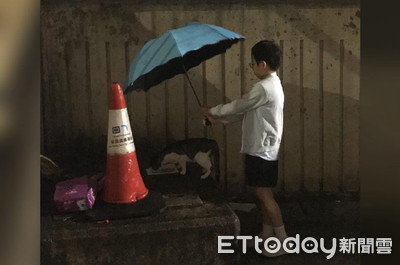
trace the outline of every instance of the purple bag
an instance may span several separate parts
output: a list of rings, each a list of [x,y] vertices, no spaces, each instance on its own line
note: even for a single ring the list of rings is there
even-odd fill
[[[54,200],[56,207],[57,211],[64,212],[83,211],[92,208],[95,201],[96,193],[96,182],[93,178],[89,178],[87,175],[82,177],[76,178],[60,182],[56,184],[56,188],[54,196]]]

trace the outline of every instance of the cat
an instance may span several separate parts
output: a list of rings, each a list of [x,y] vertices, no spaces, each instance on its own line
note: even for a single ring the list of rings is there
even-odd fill
[[[186,175],[186,162],[193,162],[202,167],[202,172],[201,179],[205,179],[211,175],[215,180],[219,182],[219,150],[217,142],[215,140],[204,138],[192,138],[185,140],[179,141],[168,145],[157,158],[153,159],[152,164],[152,168],[155,170],[159,169],[161,166],[169,164],[174,164],[181,175]]]

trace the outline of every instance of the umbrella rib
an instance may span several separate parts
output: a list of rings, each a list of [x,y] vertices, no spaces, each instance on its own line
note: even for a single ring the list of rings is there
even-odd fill
[[[172,34],[169,32],[167,39],[166,37],[165,39],[159,46],[155,52],[154,52],[152,56],[149,60],[150,63],[156,56],[166,42],[167,42],[168,38],[170,38]],[[145,71],[146,73],[152,70],[151,68],[150,70],[146,72],[147,67],[145,67],[142,71],[140,75],[139,76],[143,74]],[[168,54],[165,56],[166,57]]]
[[[170,36],[173,38],[175,43],[178,44],[178,42],[173,33],[173,30],[170,31]],[[177,50],[178,50],[180,55],[182,56],[185,54],[182,54],[182,52],[179,46],[180,45],[176,45]]]
[[[224,34],[223,34],[219,31],[215,29],[215,28],[208,24],[204,24],[208,26],[207,27],[211,29],[217,33],[225,38],[233,39],[232,38],[231,36],[227,36]]]
[[[153,38],[151,41],[152,43],[146,47],[142,50],[141,50],[139,55],[138,56],[137,61],[140,61],[141,60],[143,56],[147,51],[148,50],[155,44],[155,40]]]

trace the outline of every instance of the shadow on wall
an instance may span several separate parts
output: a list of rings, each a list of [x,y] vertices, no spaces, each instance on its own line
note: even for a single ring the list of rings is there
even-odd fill
[[[290,14],[290,18],[285,14],[284,16],[277,7],[272,5],[270,8],[272,12],[272,9],[279,16],[281,16],[283,21],[286,20],[296,21],[297,20],[303,23],[296,23],[296,31],[302,34],[302,39],[309,39],[318,44],[320,40],[324,40],[324,45],[325,51],[334,57],[337,56],[337,51],[334,50],[334,47],[340,47],[339,39],[335,39],[324,31],[323,29],[314,23],[300,12],[296,5],[288,6],[285,7],[285,13]],[[348,24],[343,24],[343,32],[349,31],[356,35],[360,35],[360,28],[353,23],[354,18],[350,16]],[[360,58],[354,55],[352,52],[345,48],[344,53],[348,54],[346,57],[347,62],[346,63],[350,65],[360,65]],[[352,72],[359,77],[360,74],[360,67],[353,67],[348,69],[348,70]],[[360,18],[360,10],[358,10],[354,13],[354,17]],[[337,15],[341,16],[340,10]],[[324,23],[330,23],[329,21]]]

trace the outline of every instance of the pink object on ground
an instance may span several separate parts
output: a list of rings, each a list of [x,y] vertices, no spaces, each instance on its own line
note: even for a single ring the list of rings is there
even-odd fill
[[[83,211],[93,207],[95,201],[96,193],[96,183],[93,179],[86,176],[76,178],[60,182],[56,184],[56,188],[54,196],[54,200],[56,207],[57,211],[64,212]]]

